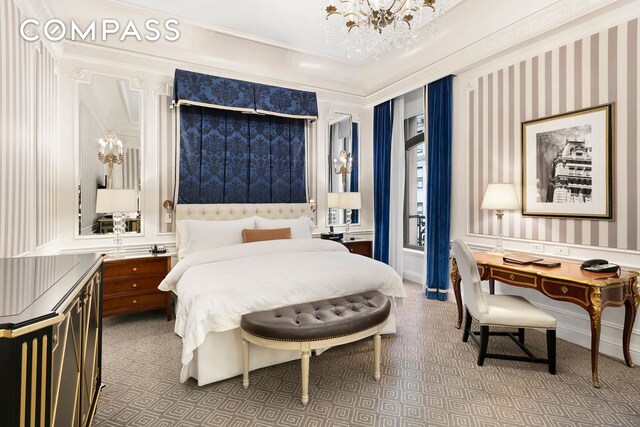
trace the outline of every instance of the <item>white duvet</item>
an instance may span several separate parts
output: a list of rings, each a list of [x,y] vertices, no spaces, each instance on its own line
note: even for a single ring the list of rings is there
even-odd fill
[[[182,364],[184,372],[193,355],[193,351],[204,342],[207,333],[225,331],[239,327],[242,314],[323,299],[343,296],[369,290],[377,290],[391,297],[406,297],[402,281],[396,272],[387,265],[359,255],[353,255],[341,244],[325,240],[309,239],[279,240],[232,245],[191,254],[179,261],[160,285],[159,290],[175,292],[178,296],[175,331],[183,340]]]

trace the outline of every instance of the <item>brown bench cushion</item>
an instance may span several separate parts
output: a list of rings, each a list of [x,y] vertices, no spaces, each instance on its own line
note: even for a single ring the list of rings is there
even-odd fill
[[[241,328],[251,334],[262,338],[285,341],[308,341],[328,339],[353,334],[371,328],[384,322],[389,317],[391,306],[389,299],[378,291],[368,291],[359,294],[285,307],[243,315],[241,322]]]

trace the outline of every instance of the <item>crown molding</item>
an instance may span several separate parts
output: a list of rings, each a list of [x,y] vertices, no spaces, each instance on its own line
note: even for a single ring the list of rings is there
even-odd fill
[[[596,10],[614,3],[618,0],[563,0],[501,30],[460,50],[449,56],[437,61],[374,92],[366,97],[367,106],[373,106],[402,94],[411,89],[419,87],[450,74],[455,73],[480,61],[561,26],[586,15]]]
[[[313,91],[317,93],[319,98],[325,97],[338,102],[360,105],[364,104],[364,96],[339,91],[324,87],[297,84],[290,81],[249,74],[196,63],[171,60],[171,59],[148,54],[122,50],[110,47],[83,42],[63,40],[63,50],[65,58],[85,60],[91,59],[98,63],[109,65],[127,65],[127,69],[133,67],[140,71],[145,71],[172,76],[176,67],[188,69],[192,71],[218,75],[224,77],[248,80],[264,84],[287,87],[303,90]]]

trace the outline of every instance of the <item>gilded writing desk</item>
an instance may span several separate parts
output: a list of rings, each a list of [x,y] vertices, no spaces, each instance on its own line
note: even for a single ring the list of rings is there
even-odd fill
[[[552,299],[576,304],[586,310],[590,317],[591,339],[592,381],[594,387],[599,388],[598,369],[598,359],[601,325],[601,314],[604,306],[625,307],[625,317],[623,333],[623,353],[627,366],[634,367],[630,353],[630,340],[634,323],[640,302],[640,292],[638,288],[638,280],[639,272],[622,270],[619,275],[614,273],[592,273],[580,269],[580,264],[563,261],[560,267],[548,268],[507,263],[503,261],[503,256],[482,252],[474,253],[482,280],[489,280],[490,293],[494,293],[494,284],[496,280],[510,285],[537,290]],[[460,277],[455,257],[452,261],[450,274],[457,305],[458,313],[456,328],[461,328],[463,309],[460,286]]]

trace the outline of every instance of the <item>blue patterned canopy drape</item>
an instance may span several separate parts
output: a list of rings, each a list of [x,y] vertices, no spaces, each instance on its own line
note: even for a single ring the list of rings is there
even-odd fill
[[[251,112],[292,118],[307,119],[316,119],[318,115],[317,98],[315,92],[310,92],[243,81],[176,69],[174,79],[173,102],[179,104],[187,104],[238,111]]]
[[[303,120],[272,116],[250,115],[239,112],[191,106],[182,106],[180,112],[180,155],[178,203],[185,204],[215,203],[306,203],[304,124]]]
[[[215,203],[306,203],[305,174],[305,135],[304,124],[306,119],[316,119],[318,114],[316,93],[308,92],[219,77],[177,69],[175,73],[173,101],[179,106],[180,128],[180,155],[178,195],[178,203],[185,204]]]

